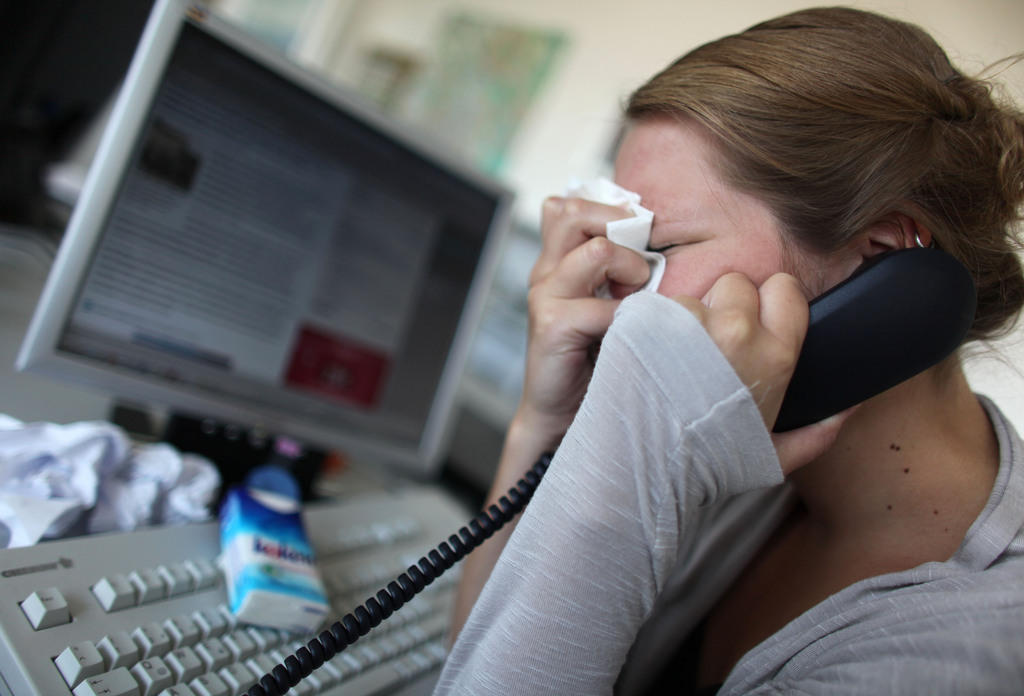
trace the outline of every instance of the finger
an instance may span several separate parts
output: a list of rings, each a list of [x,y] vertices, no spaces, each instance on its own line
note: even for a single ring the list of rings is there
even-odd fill
[[[635,251],[609,241],[604,236],[592,239],[570,251],[558,266],[557,272],[551,273],[545,282],[550,293],[557,297],[590,297],[604,283],[610,281],[627,286],[643,285],[650,276],[650,268],[646,261]]]
[[[582,345],[603,336],[612,322],[619,301],[588,297],[569,300],[557,300],[549,302],[531,312],[531,332],[538,337],[546,350],[558,350],[554,343],[567,334],[573,334],[579,340],[571,342],[575,345]]]
[[[542,240],[541,251],[529,278],[532,285],[549,275],[565,255],[591,238],[606,236],[606,223],[629,217],[630,213],[624,209],[577,198],[550,197],[544,203],[542,210],[541,234]]]
[[[808,324],[809,310],[808,303],[799,282],[794,276],[783,273],[777,273],[768,278],[759,288],[760,304],[760,323],[794,352],[798,352],[805,338]]]
[[[859,404],[819,422],[783,433],[773,433],[771,437],[776,450],[783,474],[787,475],[823,455],[835,442],[842,428],[859,406]]]
[[[706,327],[706,318],[708,309],[703,302],[693,297],[685,295],[676,295],[671,298],[692,313],[702,325]]]
[[[729,273],[717,279],[701,301],[708,307],[705,323],[706,330],[744,382],[750,385],[754,381],[761,379],[761,375],[752,371],[754,357],[750,351],[759,338],[761,330],[759,323],[759,297],[757,287],[745,276],[739,273]]]
[[[758,289],[750,279],[738,272],[731,272],[719,277],[701,300],[710,309],[718,311],[734,311],[746,314],[751,314],[756,317],[760,301]]]

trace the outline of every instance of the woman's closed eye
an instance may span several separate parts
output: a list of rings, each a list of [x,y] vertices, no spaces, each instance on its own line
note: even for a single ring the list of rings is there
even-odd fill
[[[691,247],[707,241],[710,241],[711,237],[701,236],[691,236],[681,237],[677,235],[672,235],[677,241],[656,246],[650,244],[646,247],[646,251],[657,253],[664,253],[676,248]]]
[[[649,245],[647,246],[646,251],[656,253],[663,253],[668,250],[679,245],[678,243],[672,243],[660,247],[656,247]]]

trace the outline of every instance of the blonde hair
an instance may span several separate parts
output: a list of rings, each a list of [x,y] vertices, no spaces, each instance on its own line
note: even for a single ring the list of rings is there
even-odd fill
[[[786,15],[702,46],[684,55],[631,95],[625,114],[633,120],[665,115],[695,120],[710,130],[720,145],[722,175],[733,185],[760,198],[774,211],[789,239],[810,253],[834,252],[867,227],[895,211],[906,213],[930,230],[937,245],[959,259],[971,271],[978,288],[978,309],[969,338],[988,338],[1008,330],[1024,301],[1024,276],[1018,256],[1018,226],[1024,194],[1024,113],[995,99],[989,82],[960,74],[934,39],[919,27],[873,13],[845,8],[817,8]]]

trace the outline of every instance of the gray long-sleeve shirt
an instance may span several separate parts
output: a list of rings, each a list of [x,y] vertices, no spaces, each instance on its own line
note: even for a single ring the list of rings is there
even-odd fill
[[[638,695],[763,543],[789,506],[790,496],[767,432],[749,393],[695,319],[675,302],[650,292],[625,299],[606,337],[587,396],[546,477],[518,525],[446,663],[435,694],[621,694]],[[985,402],[1002,452],[1000,468],[990,499],[952,559],[858,581],[809,610],[740,658],[719,694],[1024,694],[1024,446],[995,407]]]

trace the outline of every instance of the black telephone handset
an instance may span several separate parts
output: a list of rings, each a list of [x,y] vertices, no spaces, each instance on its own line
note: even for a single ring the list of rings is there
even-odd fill
[[[902,382],[945,359],[962,343],[973,321],[976,305],[976,289],[967,269],[948,253],[933,248],[913,248],[881,254],[864,263],[852,276],[811,302],[808,332],[774,428],[777,433],[820,421]]]
[[[961,344],[973,320],[976,301],[975,285],[966,269],[952,257],[938,249],[914,248],[880,255],[863,264],[853,276],[811,302],[808,332],[775,426],[778,432],[817,422],[883,391],[940,362]],[[520,512],[532,496],[553,456],[545,453],[500,502],[483,511],[376,594],[273,669],[246,692],[248,696],[278,696],[375,627]]]

